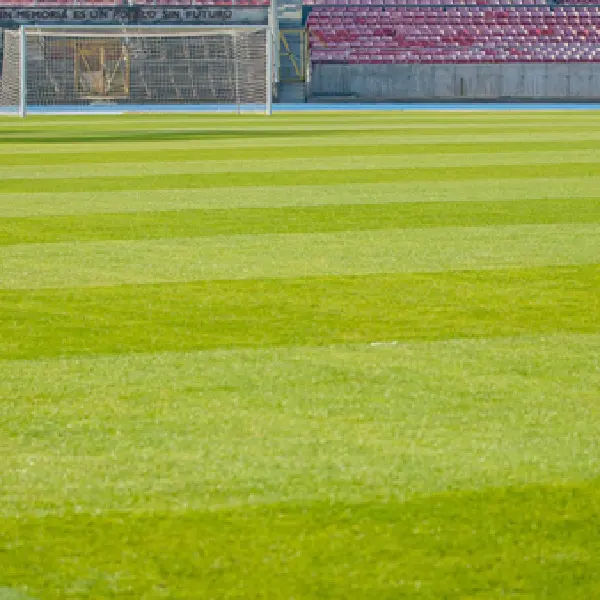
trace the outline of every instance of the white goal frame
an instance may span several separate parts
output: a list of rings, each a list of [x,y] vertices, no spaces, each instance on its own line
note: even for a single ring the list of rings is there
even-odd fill
[[[275,41],[271,19],[269,25],[92,25],[21,25],[18,30],[19,48],[18,83],[18,103],[10,112],[0,105],[0,114],[17,114],[23,118],[29,113],[28,96],[28,38],[32,36],[69,39],[118,39],[131,38],[198,38],[213,33],[217,35],[229,34],[232,40],[234,55],[233,60],[235,101],[221,104],[217,102],[203,103],[180,102],[137,104],[130,105],[126,102],[112,106],[118,110],[104,110],[100,107],[84,104],[74,105],[70,112],[67,105],[54,108],[51,104],[39,111],[45,114],[63,114],[67,112],[81,114],[152,112],[232,112],[258,112],[257,105],[265,108],[259,111],[271,116],[273,100],[273,82],[276,69],[273,58]],[[264,32],[265,37],[264,62],[264,101],[253,103],[243,103],[243,84],[240,80],[244,75],[240,70],[240,61],[236,53],[238,34],[249,33]],[[5,71],[1,78],[7,77]]]

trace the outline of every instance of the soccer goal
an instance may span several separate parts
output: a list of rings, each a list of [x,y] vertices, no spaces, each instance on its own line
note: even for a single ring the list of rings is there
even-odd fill
[[[134,112],[181,110],[224,110],[271,113],[273,72],[271,28],[267,26],[147,26],[124,27],[103,26],[25,26],[17,30],[5,30],[0,94],[0,112],[25,116],[29,111],[44,113],[73,112]]]

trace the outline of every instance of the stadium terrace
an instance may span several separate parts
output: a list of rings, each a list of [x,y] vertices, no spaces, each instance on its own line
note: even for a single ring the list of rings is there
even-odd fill
[[[554,0],[390,0],[379,2],[355,0],[305,0],[275,1],[272,6],[264,0],[237,0],[188,4],[153,0],[126,5],[82,0],[75,5],[52,2],[52,6],[45,6],[42,0],[13,0],[0,9],[0,24],[6,33],[20,26],[95,25],[267,26],[271,32],[271,90],[273,102],[320,102],[513,101],[588,102],[600,98],[600,6],[592,1]],[[179,83],[178,103],[191,105],[220,104],[219,93],[207,94],[193,87],[195,68],[167,54],[162,57],[168,77]],[[55,75],[48,75],[50,87],[58,85],[56,105],[72,104]],[[103,102],[126,103],[124,91],[112,97],[105,84],[97,95]],[[151,91],[144,98],[133,93],[128,104],[158,103]],[[185,43],[178,48],[182,56],[200,54]],[[122,60],[133,58],[133,48],[123,48]],[[3,72],[12,64],[3,60]],[[160,103],[173,103],[173,99],[163,98]],[[137,70],[153,69],[146,64]],[[104,63],[103,69],[110,70],[111,64]],[[39,103],[33,90],[32,102]],[[183,73],[189,71],[187,83]],[[249,104],[241,100],[233,104]]]

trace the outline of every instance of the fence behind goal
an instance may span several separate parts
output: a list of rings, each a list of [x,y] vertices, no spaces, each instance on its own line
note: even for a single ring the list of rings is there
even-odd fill
[[[154,26],[138,27],[75,26],[29,27],[5,31],[3,64],[0,94],[0,112],[25,114],[29,110],[44,112],[84,111],[94,107],[122,106],[124,110],[135,111],[201,107],[228,108],[240,111],[261,111],[270,114],[272,102],[272,37],[270,28],[265,26],[197,26],[175,27]]]

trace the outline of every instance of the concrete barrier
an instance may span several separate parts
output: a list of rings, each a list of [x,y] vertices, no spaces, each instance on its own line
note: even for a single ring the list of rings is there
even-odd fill
[[[505,63],[501,64],[414,64],[410,65],[394,64],[313,64],[309,91],[310,97],[352,97],[362,101],[427,100],[560,100],[587,100],[600,99],[600,63]]]

